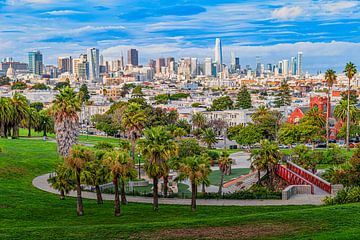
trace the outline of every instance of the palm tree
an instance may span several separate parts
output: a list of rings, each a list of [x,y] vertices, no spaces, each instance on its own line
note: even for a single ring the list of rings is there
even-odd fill
[[[77,112],[81,110],[81,101],[79,96],[71,87],[66,87],[61,90],[59,94],[55,96],[54,104],[52,109],[52,113],[54,117],[55,125],[55,130],[58,149],[59,154],[64,157],[68,155],[72,145],[76,144],[79,133],[78,129],[79,127],[79,118]]]
[[[22,120],[26,119],[26,118],[28,114],[28,102],[25,96],[22,95],[16,92],[11,100],[12,110],[13,108],[11,119],[11,123],[13,131],[12,136],[12,138],[18,138],[19,136],[19,127]]]
[[[70,191],[75,189],[75,183],[71,169],[70,169],[64,164],[60,164],[55,171],[55,176],[52,177],[47,180],[50,185],[55,189],[59,191],[60,191],[60,198],[61,200],[65,199],[65,194],[68,194]]]
[[[171,157],[175,157],[178,152],[178,147],[176,143],[172,138],[171,134],[163,127],[159,126],[160,127],[153,127],[144,131],[144,138],[138,141],[138,147],[141,153],[145,158],[144,168],[148,176],[153,179],[153,206],[154,210],[158,210],[158,179],[164,176],[164,186],[167,185],[168,167],[168,161]]]
[[[218,194],[222,194],[222,188],[224,180],[224,175],[228,173],[230,171],[232,163],[232,159],[229,157],[229,153],[227,151],[223,151],[221,156],[218,162],[220,173],[221,171],[221,176],[219,188]]]
[[[265,139],[260,141],[260,149],[253,150],[251,157],[252,162],[251,163],[251,167],[252,169],[256,169],[258,172],[258,182],[260,182],[260,172],[266,170],[266,174],[268,175],[269,179],[269,183],[270,187],[273,187],[273,181],[274,171],[276,166],[279,162],[281,158],[281,153],[277,144],[273,144],[269,141]]]
[[[325,74],[325,78],[327,87],[328,87],[327,94],[327,106],[326,125],[326,145],[328,149],[329,145],[329,134],[330,134],[329,130],[329,126],[330,110],[331,110],[330,106],[331,100],[330,101],[331,95],[331,90],[333,85],[336,81],[337,78],[336,73],[334,70],[330,69],[328,69]]]
[[[130,176],[132,176],[136,175],[136,172],[134,168],[134,164],[131,158],[128,153],[129,152],[121,151],[111,151],[106,153],[103,157],[103,164],[109,168],[114,186],[115,193],[114,206],[115,211],[114,212],[115,216],[120,216],[121,214],[119,194],[119,178],[123,178],[124,179]]]
[[[46,137],[48,132],[54,132],[54,120],[50,113],[49,114],[49,110],[41,110],[39,113],[39,117],[36,127],[35,125],[35,130],[36,132],[40,132],[43,131],[43,136]]]
[[[7,130],[6,126],[10,120],[12,115],[13,108],[12,107],[10,98],[5,97],[1,97],[0,100],[0,137],[7,137]]]
[[[189,179],[191,184],[192,197],[191,204],[191,210],[194,211],[196,210],[196,202],[197,190],[197,186],[206,179],[207,179],[211,171],[210,164],[208,157],[204,156],[192,156],[194,157],[189,157],[182,159],[179,165],[179,170],[180,174],[177,179],[178,180],[182,180]]]
[[[81,176],[82,172],[85,168],[87,162],[94,161],[95,159],[95,153],[87,148],[84,147],[79,145],[73,145],[69,153],[65,158],[65,162],[66,166],[72,170],[76,180],[77,202],[77,212],[78,216],[82,216],[84,214],[83,210],[83,206],[81,192]]]
[[[135,144],[138,138],[142,137],[141,136],[142,131],[146,123],[146,115],[144,110],[141,106],[140,104],[134,103],[130,103],[130,104],[125,110],[122,117],[122,123],[124,128],[126,129],[127,135],[132,145],[132,156],[134,162],[135,160]],[[140,175],[139,178],[140,180]]]
[[[349,145],[350,131],[350,97],[351,85],[351,81],[357,72],[357,69],[355,65],[351,62],[350,62],[348,63],[347,63],[345,68],[344,71],[348,79],[348,84],[347,103],[347,120],[346,124],[347,128],[346,140],[347,150],[348,152],[350,149]]]
[[[192,117],[191,121],[194,128],[202,129],[205,128],[206,124],[207,124],[207,120],[204,114],[200,112],[196,112],[198,113],[195,113]]]
[[[201,137],[201,141],[207,144],[208,148],[211,149],[213,145],[217,143],[218,141],[216,137],[216,134],[213,128],[206,128],[202,133]]]
[[[340,100],[340,101],[335,107],[334,111],[334,115],[335,117],[343,122],[345,122],[347,118],[347,110],[348,104],[346,100]],[[359,110],[357,108],[355,104],[353,104],[350,100],[350,121],[355,122],[357,118]]]
[[[28,137],[31,137],[31,129],[37,125],[39,120],[39,113],[35,108],[31,107],[29,107],[27,116],[25,120],[26,120],[26,125],[28,129]]]
[[[106,178],[108,174],[108,170],[107,168],[103,166],[102,162],[100,160],[96,159],[97,160],[87,162],[83,171],[82,172],[82,181],[88,185],[95,186],[96,193],[97,197],[97,203],[102,205],[103,201],[100,186],[101,184],[105,184],[107,179]]]

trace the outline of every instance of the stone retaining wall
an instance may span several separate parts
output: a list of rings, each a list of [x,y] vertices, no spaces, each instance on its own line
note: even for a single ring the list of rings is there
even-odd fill
[[[291,198],[293,196],[297,194],[311,194],[311,186],[309,185],[290,185],[282,191],[282,200],[287,200]]]

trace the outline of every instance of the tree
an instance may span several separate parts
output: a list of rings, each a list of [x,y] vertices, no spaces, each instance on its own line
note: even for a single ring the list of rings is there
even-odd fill
[[[334,70],[330,69],[328,69],[325,74],[325,79],[327,87],[328,87],[327,92],[327,105],[326,124],[326,143],[327,149],[329,146],[329,138],[330,132],[329,128],[330,108],[329,108],[331,101],[331,91],[333,86],[336,81],[337,78],[336,73]]]
[[[279,124],[280,126],[282,116],[280,112],[276,111],[272,111],[267,108],[264,106],[260,106],[251,116],[252,120],[258,131],[259,131],[263,138],[270,140],[275,140],[277,136],[277,131],[279,128]]]
[[[315,148],[315,146],[314,144],[316,140],[323,140],[323,138],[322,129],[318,126],[315,125],[310,122],[301,122],[297,127],[298,132],[299,134],[299,138],[300,142],[305,143],[311,143],[313,144],[313,148]]]
[[[317,107],[313,107],[306,113],[302,120],[303,124],[305,122],[312,125],[316,126],[320,128],[324,128],[326,124],[326,120],[325,116],[321,113]]]
[[[54,90],[58,90],[60,91],[66,88],[66,87],[70,88],[70,83],[67,81],[63,82],[57,82],[55,86]]]
[[[11,87],[12,90],[25,90],[27,88],[27,84],[24,82],[15,82]]]
[[[79,90],[79,95],[82,103],[88,102],[90,98],[90,96],[87,85],[86,84],[82,84]]]
[[[60,192],[60,198],[61,200],[65,199],[65,194],[68,194],[70,191],[75,189],[75,180],[73,179],[73,175],[71,169],[70,169],[64,164],[62,164],[57,167],[55,171],[55,175],[47,180],[48,182],[52,187]]]
[[[32,108],[33,108],[37,109],[35,110],[39,112],[44,108],[44,104],[41,102],[34,102],[30,104],[31,109]]]
[[[85,147],[78,145],[74,145],[70,150],[69,154],[65,156],[65,163],[68,168],[72,170],[75,177],[76,184],[77,198],[77,214],[78,216],[82,216],[84,214],[83,209],[83,205],[81,193],[81,176],[82,172],[85,168],[87,162],[94,161],[95,159],[95,153],[89,149]]]
[[[287,80],[283,80],[281,83],[279,90],[279,92],[276,97],[275,102],[275,106],[279,108],[279,107],[284,106],[290,106],[291,104],[291,98],[290,87],[286,81]]]
[[[191,130],[191,124],[189,124],[189,122],[185,119],[179,119],[176,123],[176,125],[180,128],[184,129],[187,133],[188,134],[190,134]]]
[[[8,129],[9,122],[11,121],[13,109],[11,102],[11,99],[6,97],[0,97],[0,137],[7,137]]]
[[[260,181],[260,172],[266,170],[266,174],[269,178],[269,185],[272,189],[273,187],[273,181],[275,173],[275,168],[281,159],[282,155],[277,144],[274,144],[269,141],[265,139],[260,141],[260,149],[256,149],[252,151],[251,156],[251,168],[253,169],[257,169],[258,173],[259,183]]]
[[[205,128],[206,124],[207,124],[207,120],[204,114],[200,112],[196,112],[198,113],[193,114],[191,120],[193,127],[196,128],[202,129]]]
[[[211,171],[210,164],[210,163],[207,156],[194,156],[192,157],[187,157],[181,160],[180,164],[179,165],[179,170],[180,174],[177,179],[178,180],[182,180],[189,179],[189,180],[191,184],[192,198],[191,203],[191,209],[192,211],[196,211],[196,206],[197,186],[199,185],[205,180],[207,179]]]
[[[123,114],[122,120],[122,124],[124,128],[126,131],[128,138],[131,142],[132,146],[132,154],[133,162],[135,159],[135,146],[137,139],[141,137],[141,134],[146,122],[146,115],[144,111],[139,104],[135,103],[130,103],[130,104],[125,110]]]
[[[335,107],[334,111],[334,115],[335,117],[343,122],[345,122],[347,118],[347,113],[348,105],[347,100],[340,100],[340,101]],[[359,116],[359,111],[356,106],[355,104],[354,104],[350,101],[351,102],[349,106],[350,116],[350,122],[355,122]]]
[[[132,91],[132,97],[135,98],[141,98],[145,95],[144,94],[142,91],[142,87],[140,86],[136,86]]]
[[[211,149],[213,145],[217,143],[218,141],[216,137],[216,134],[213,128],[206,128],[202,133],[201,137],[201,141],[206,144],[207,144],[208,148],[210,148]]]
[[[220,158],[218,162],[220,173],[221,171],[221,176],[220,183],[219,187],[218,194],[222,194],[222,188],[224,180],[224,175],[229,173],[231,168],[232,163],[232,159],[229,157],[229,153],[225,151],[223,151]]]
[[[133,177],[137,174],[134,168],[134,163],[128,153],[124,151],[111,151],[106,153],[103,157],[103,164],[109,168],[111,175],[115,191],[114,208],[115,216],[120,216],[121,212],[119,194],[119,177],[123,181],[130,176]],[[122,193],[124,193],[125,189],[122,189]]]
[[[9,85],[11,81],[11,79],[7,77],[3,76],[1,76],[0,79],[0,86]]]
[[[38,132],[44,131],[43,132],[43,136],[47,137],[47,133],[53,133],[54,131],[54,120],[50,113],[49,114],[49,110],[45,109],[47,110],[42,110],[38,113],[39,117],[37,123],[35,127],[35,131]]]
[[[250,150],[250,146],[254,144],[259,142],[262,138],[262,136],[258,129],[255,125],[250,123],[246,126],[240,129],[235,137],[236,142],[240,145],[244,145],[248,147],[249,151]]]
[[[360,135],[360,127],[359,125],[355,125],[353,124],[351,125],[350,126],[350,138],[352,138],[359,137]],[[346,125],[345,125],[341,127],[339,133],[337,135],[338,138],[342,138],[345,139],[346,137]]]
[[[300,134],[298,129],[298,125],[289,124],[285,124],[280,128],[278,140],[282,143],[287,145],[291,145],[299,142],[300,140]]]
[[[244,128],[244,125],[243,124],[239,124],[239,125],[232,126],[227,129],[227,137],[231,140],[235,140],[236,136],[238,136],[240,131]]]
[[[12,109],[11,122],[11,124],[13,129],[12,138],[18,138],[19,136],[19,128],[21,121],[27,118],[29,109],[28,108],[28,102],[25,96],[22,95],[16,92],[11,100]]]
[[[355,65],[351,62],[348,62],[344,70],[344,72],[346,75],[348,79],[348,84],[347,109],[347,119],[346,123],[347,129],[346,139],[347,151],[351,150],[350,149],[349,145],[350,135],[350,96],[351,86],[351,82],[353,78],[357,72],[357,69]]]
[[[184,139],[179,142],[179,158],[184,158],[190,156],[197,156],[202,154],[203,153],[203,149],[196,140],[197,139],[190,138],[188,139]]]
[[[246,109],[252,108],[252,105],[251,96],[246,86],[242,86],[237,96],[236,106],[237,108]]]
[[[39,115],[38,111],[35,108],[29,107],[28,106],[26,120],[26,124],[25,124],[28,129],[28,137],[31,137],[31,129],[37,125],[39,120]]]
[[[210,108],[211,111],[221,111],[226,110],[233,109],[233,102],[229,96],[223,96],[218,98],[214,100],[213,100],[212,104]]]
[[[54,104],[51,111],[54,117],[56,138],[58,147],[58,151],[61,156],[66,157],[70,150],[71,146],[77,143],[79,123],[79,118],[77,112],[81,110],[80,105],[80,99],[78,95],[72,88],[66,87],[61,90],[59,94],[55,96]]]
[[[31,89],[36,90],[48,90],[49,88],[46,84],[42,83],[36,83],[38,84],[34,84],[31,88]]]
[[[138,147],[141,153],[145,157],[144,169],[149,177],[153,179],[153,206],[154,210],[158,210],[158,178],[168,175],[168,168],[167,161],[171,158],[177,155],[178,151],[178,147],[168,131],[166,131],[164,127],[158,126],[160,127],[154,127],[144,130],[144,137],[138,141]]]

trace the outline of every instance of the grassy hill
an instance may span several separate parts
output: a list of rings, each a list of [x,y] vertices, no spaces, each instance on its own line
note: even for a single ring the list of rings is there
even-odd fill
[[[62,201],[55,195],[41,191],[33,187],[31,183],[34,177],[51,171],[60,161],[57,156],[55,143],[28,139],[10,140],[0,139],[0,145],[4,150],[0,155],[0,239],[167,239],[188,239],[201,238],[236,239],[240,238],[251,239],[356,239],[360,234],[360,204],[327,207],[299,206],[228,207],[200,206],[197,212],[192,213],[189,206],[160,206],[159,212],[153,212],[151,205],[132,203],[122,208],[123,215],[117,219],[113,215],[113,204],[110,200],[103,205],[97,205],[95,201],[89,200],[84,201],[85,217],[76,217],[76,200],[71,198]]]

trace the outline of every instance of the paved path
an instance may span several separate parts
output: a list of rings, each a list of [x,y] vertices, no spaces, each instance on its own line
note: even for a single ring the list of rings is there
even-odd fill
[[[291,205],[321,205],[321,201],[322,197],[318,196],[310,195],[298,195],[288,200],[222,200],[212,200],[198,199],[197,202],[198,205],[229,206],[268,206]],[[49,174],[44,175],[34,178],[32,183],[35,187],[44,191],[56,194],[59,194],[59,192],[50,186],[47,181]],[[160,198],[159,200],[159,204],[181,205],[189,205],[191,200],[189,199],[180,199],[168,198],[166,199]],[[127,196],[127,200],[130,202],[143,203],[152,203],[152,198],[142,197],[137,197]],[[96,199],[96,194],[92,192],[82,192],[83,198],[90,199]],[[112,194],[103,194],[103,200],[114,200],[114,195]],[[76,197],[76,192],[72,191],[67,195],[72,197]]]

